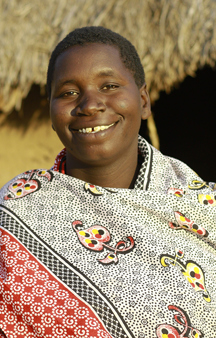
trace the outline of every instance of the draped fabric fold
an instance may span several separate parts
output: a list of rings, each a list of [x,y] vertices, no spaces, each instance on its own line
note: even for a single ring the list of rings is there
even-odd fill
[[[139,153],[142,157],[142,165],[133,189],[121,189],[97,186],[71,177],[61,172],[64,151],[58,156],[52,169],[37,169],[20,174],[3,187],[0,192],[0,336],[9,338],[34,337],[134,338],[155,337],[163,338],[192,337],[214,337],[216,329],[216,225],[216,187],[214,183],[204,181],[182,162],[165,156],[148,144],[143,138],[139,137]]]

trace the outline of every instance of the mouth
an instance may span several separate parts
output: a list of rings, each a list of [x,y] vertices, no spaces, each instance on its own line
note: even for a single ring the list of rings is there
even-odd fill
[[[118,122],[115,122],[109,125],[104,125],[92,127],[89,127],[76,130],[74,128],[73,130],[79,133],[94,134],[104,130],[106,130],[113,126],[113,125],[117,123]]]

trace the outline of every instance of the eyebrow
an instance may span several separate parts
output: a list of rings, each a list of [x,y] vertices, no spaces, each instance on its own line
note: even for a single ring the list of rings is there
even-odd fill
[[[111,70],[102,70],[104,71],[100,71],[97,75],[99,77],[107,77],[115,75],[113,74],[115,73]]]
[[[58,89],[65,85],[70,84],[75,84],[75,80],[71,79],[69,80],[65,80],[63,79],[59,81],[56,86],[56,90],[60,90]]]
[[[109,69],[107,70],[103,70],[96,74],[97,77],[108,77],[113,76],[115,75],[113,71],[114,70]],[[74,84],[77,82],[73,79],[67,80],[62,79],[64,80],[61,80],[58,84],[57,88],[58,88],[65,85],[70,84]]]
[[[58,86],[62,86],[66,84],[74,84],[75,82],[75,80],[71,79],[69,80],[61,80],[58,85]]]

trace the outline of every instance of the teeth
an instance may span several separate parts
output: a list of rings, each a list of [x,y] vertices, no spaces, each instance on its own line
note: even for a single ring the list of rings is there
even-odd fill
[[[86,132],[89,133],[93,132],[92,131],[92,128],[86,128]]]
[[[109,128],[115,124],[116,123],[113,123],[107,126],[97,126],[93,128],[85,128],[79,129],[79,132],[82,133],[94,133],[105,130]]]

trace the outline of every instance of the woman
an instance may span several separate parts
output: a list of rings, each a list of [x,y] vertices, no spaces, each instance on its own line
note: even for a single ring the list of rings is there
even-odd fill
[[[2,188],[0,213],[2,246],[0,292],[0,325],[2,337],[116,337],[158,337],[163,338],[186,337],[213,337],[216,329],[215,310],[216,298],[215,273],[216,269],[215,188],[214,183],[206,183],[182,162],[162,155],[138,135],[141,119],[147,119],[151,112],[149,98],[145,83],[144,71],[136,51],[129,41],[110,30],[100,27],[85,27],[71,32],[53,51],[48,68],[47,85],[50,104],[50,113],[53,127],[65,148],[57,157],[51,170],[32,170],[18,176]]]

